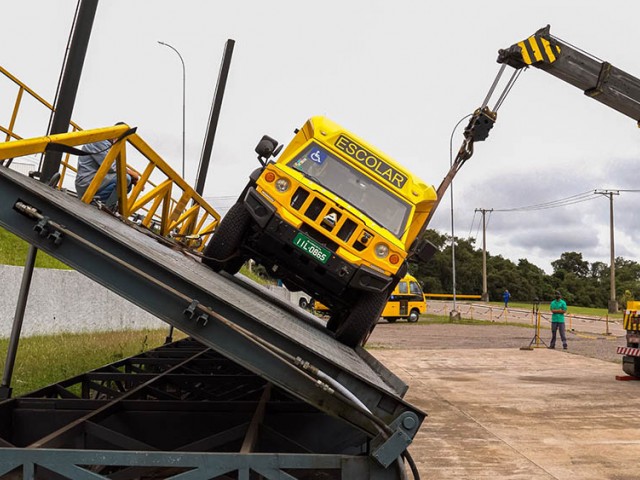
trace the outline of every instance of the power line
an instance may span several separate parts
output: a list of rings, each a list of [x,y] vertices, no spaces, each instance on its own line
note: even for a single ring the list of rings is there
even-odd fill
[[[597,198],[594,191],[590,190],[590,191],[580,193],[567,197],[547,202],[525,206],[506,209],[495,209],[492,211],[501,212],[531,211],[556,208],[592,200]]]
[[[559,199],[541,203],[518,207],[499,209],[491,209],[489,217],[487,221],[487,228],[490,221],[492,212],[521,212],[542,210],[567,206],[593,200],[604,192],[601,190],[590,190]],[[622,192],[639,193],[640,189],[612,189],[605,192]],[[477,210],[476,208],[471,224],[468,237],[472,239],[471,234],[475,221]],[[480,223],[478,223],[478,227],[475,234],[474,240],[477,240],[480,227]]]
[[[490,209],[488,213],[489,213],[487,220],[486,227],[487,228],[488,228],[492,217],[492,212],[493,214],[494,209]]]
[[[471,233],[473,229],[473,226],[475,222],[476,215],[478,211],[478,209],[477,208],[474,212],[474,216],[473,216],[469,231],[468,238],[471,238]],[[477,231],[476,233],[476,238],[477,236]]]
[[[207,196],[206,198],[213,200],[234,200],[238,198],[238,195],[229,195],[227,196]]]
[[[475,209],[470,229],[469,238],[471,238],[471,232],[478,211],[485,211],[490,214],[484,227],[487,229],[493,212],[521,212],[541,210],[562,207],[592,200],[598,197],[598,190],[591,190],[548,202],[506,209]],[[480,228],[480,220],[478,226],[474,240],[477,240],[478,233]]]
[[[476,208],[474,212],[474,216],[472,220],[468,236],[469,239],[477,240],[482,224],[481,220],[479,218],[475,233],[475,234],[472,238],[471,234],[475,221],[476,216],[479,211],[484,211],[489,214],[486,221],[485,228],[488,228],[493,210],[494,209],[480,209]]]

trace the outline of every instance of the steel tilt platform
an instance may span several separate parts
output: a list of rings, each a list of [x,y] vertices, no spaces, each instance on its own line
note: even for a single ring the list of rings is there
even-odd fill
[[[191,345],[204,346],[191,357],[159,372],[170,376],[201,358],[212,357],[234,365],[238,392],[252,392],[249,407],[240,399],[236,405],[252,413],[239,424],[230,427],[224,416],[173,414],[188,405],[207,411],[211,408],[206,393],[196,406],[192,396],[153,386],[154,378],[138,377],[139,386],[145,393],[142,400],[125,386],[124,379],[110,378],[116,388],[83,387],[74,393],[59,385],[29,395],[0,403],[0,476],[21,467],[23,478],[58,478],[293,479],[406,479],[405,460],[411,460],[406,450],[427,415],[402,399],[408,387],[362,348],[351,349],[334,340],[317,318],[272,296],[267,290],[240,277],[217,274],[171,243],[21,174],[0,166],[0,225],[190,336]],[[179,381],[191,393],[197,385],[226,391],[228,379],[215,387],[202,376],[215,376],[216,370],[205,369]],[[238,428],[245,433],[244,450],[218,451],[215,446],[228,445],[220,437],[238,435]],[[31,414],[45,418],[40,409],[52,416],[44,428],[22,432]],[[148,435],[162,424],[184,442],[159,441],[161,435]],[[277,414],[287,403],[310,414],[304,415]],[[133,468],[155,467],[153,475],[131,474]],[[159,403],[138,411],[134,404],[151,399]],[[267,425],[275,441],[259,440]],[[83,402],[93,402],[95,410],[89,415]],[[279,404],[272,398],[287,398]],[[155,409],[164,415],[149,415]],[[106,441],[91,441],[96,436]]]

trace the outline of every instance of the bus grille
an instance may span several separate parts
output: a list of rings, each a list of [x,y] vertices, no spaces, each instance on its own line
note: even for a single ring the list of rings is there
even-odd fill
[[[300,212],[309,220],[310,226],[302,229],[306,233],[335,251],[339,241],[349,244],[358,251],[363,251],[373,238],[373,234],[360,227],[356,219],[344,210],[335,208],[313,193],[299,186],[291,198],[290,206]],[[326,234],[320,233],[324,231]]]

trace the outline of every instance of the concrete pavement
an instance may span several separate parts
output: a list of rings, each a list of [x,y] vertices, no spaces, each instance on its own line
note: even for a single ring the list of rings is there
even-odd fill
[[[410,450],[423,479],[514,480],[550,479],[575,480],[635,480],[640,478],[640,382],[615,380],[617,375],[624,375],[619,364],[564,353],[560,350],[536,349],[532,351],[507,348],[503,349],[452,349],[372,350],[375,356],[410,385],[406,400],[429,413]]]

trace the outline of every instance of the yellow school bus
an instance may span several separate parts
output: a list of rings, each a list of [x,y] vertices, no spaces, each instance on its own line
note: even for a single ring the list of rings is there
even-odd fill
[[[393,323],[400,319],[406,319],[409,323],[417,322],[422,314],[426,312],[427,305],[425,299],[423,291],[417,279],[410,275],[406,275],[403,279],[399,281],[386,304],[381,315],[386,321]]]
[[[329,307],[331,314],[328,326],[338,340],[350,346],[362,344],[370,333],[395,286],[407,274],[407,258],[421,241],[419,236],[436,199],[435,188],[423,182],[375,147],[325,117],[312,117],[301,127],[283,152],[275,140],[265,135],[255,149],[262,166],[253,172],[240,197],[222,220],[205,249],[203,262],[215,270],[235,274],[249,257],[262,265],[291,291],[303,291]]]

